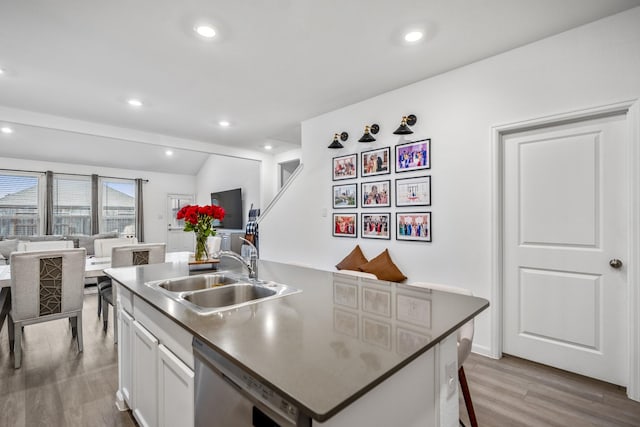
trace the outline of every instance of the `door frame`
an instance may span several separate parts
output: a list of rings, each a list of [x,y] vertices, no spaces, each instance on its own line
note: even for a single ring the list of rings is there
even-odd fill
[[[492,223],[492,282],[491,291],[492,305],[490,310],[491,326],[491,339],[490,356],[498,359],[502,357],[503,341],[503,257],[504,161],[504,135],[537,128],[612,115],[622,114],[626,115],[627,154],[627,163],[629,183],[627,196],[629,200],[628,225],[629,229],[629,251],[627,257],[628,337],[628,368],[627,397],[640,402],[640,237],[640,100],[634,99],[613,104],[536,118],[519,122],[505,124],[492,127],[492,209],[494,213]]]

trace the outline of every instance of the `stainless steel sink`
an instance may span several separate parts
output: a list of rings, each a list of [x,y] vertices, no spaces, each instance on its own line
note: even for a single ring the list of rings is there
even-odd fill
[[[157,283],[157,286],[170,292],[183,292],[201,290],[237,283],[239,280],[231,277],[224,273],[217,273],[213,274],[206,274],[172,279]]]
[[[212,289],[206,292],[195,292],[187,295],[183,298],[196,306],[208,308],[216,308],[236,305],[272,296],[276,294],[276,290],[261,286],[244,283],[224,287],[217,289]]]
[[[257,280],[238,275],[230,274],[223,272],[218,273],[183,277],[146,283],[147,285],[162,292],[181,303],[198,314],[210,314],[241,307],[297,293],[302,291],[290,286],[270,281]]]

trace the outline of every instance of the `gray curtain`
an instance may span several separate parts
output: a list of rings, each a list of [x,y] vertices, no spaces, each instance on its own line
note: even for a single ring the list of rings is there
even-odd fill
[[[136,184],[136,236],[139,242],[144,242],[144,222],[143,199],[143,185],[145,180],[139,178],[135,180]]]
[[[46,184],[45,207],[45,234],[52,235],[54,230],[53,219],[53,171],[46,171],[45,176]]]
[[[91,177],[91,230],[92,234],[99,234],[99,178],[97,174],[92,174]]]

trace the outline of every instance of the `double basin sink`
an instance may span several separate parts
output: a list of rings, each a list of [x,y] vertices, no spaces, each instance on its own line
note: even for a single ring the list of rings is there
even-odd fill
[[[216,273],[188,276],[146,283],[151,287],[167,294],[197,313],[202,314],[211,314],[231,309],[238,308],[267,300],[278,298],[300,292],[298,289],[279,283],[248,278],[244,276],[227,272],[216,272]]]

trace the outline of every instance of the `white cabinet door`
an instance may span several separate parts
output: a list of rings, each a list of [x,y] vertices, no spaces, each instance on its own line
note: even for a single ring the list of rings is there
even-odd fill
[[[132,330],[134,319],[125,311],[119,308],[118,313],[118,342],[119,364],[119,372],[120,398],[126,402],[129,407],[132,407],[131,395],[132,387]]]
[[[158,397],[159,421],[158,425],[161,427],[184,426],[194,426],[194,372],[171,352],[164,345],[160,344],[158,353],[159,357],[158,382]]]
[[[158,342],[157,338],[150,333],[138,322],[134,320],[133,327],[133,415],[141,426],[146,427],[155,427],[157,423],[157,378]]]

